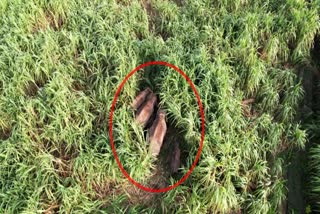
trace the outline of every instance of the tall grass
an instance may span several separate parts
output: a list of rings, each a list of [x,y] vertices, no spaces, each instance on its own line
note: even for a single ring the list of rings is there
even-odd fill
[[[312,118],[310,118],[307,122],[307,126],[310,133],[309,136],[311,143],[309,150],[308,148],[307,171],[308,171],[307,188],[306,194],[308,197],[308,205],[311,211],[315,212],[319,212],[320,210],[320,199],[319,201],[320,191],[319,187],[320,185],[320,180],[319,163],[320,159],[319,155],[320,153],[319,138],[319,120],[320,122],[318,115],[317,115]]]
[[[275,213],[286,198],[286,183],[283,176],[284,160],[282,152],[296,147],[303,148],[305,143],[305,133],[295,120],[296,107],[303,93],[294,71],[295,64],[308,57],[314,36],[319,30],[319,4],[303,1],[206,1],[158,1],[114,1],[43,1],[4,0],[0,5],[0,213],[29,213],[44,212],[79,213],[163,212],[194,213],[221,212]],[[108,134],[108,115],[115,90],[127,73],[139,64],[151,60],[165,60],[181,68],[194,82],[204,104],[206,120],[206,134],[203,151],[198,165],[187,181],[172,191],[159,195],[135,192],[129,182],[121,173],[112,155]],[[183,173],[187,172],[195,157],[200,137],[200,121],[197,103],[188,83],[177,73],[167,68],[159,66],[140,71],[130,79],[119,96],[114,117],[114,135],[117,152],[123,166],[135,180],[147,184],[155,172],[155,161],[148,156],[143,129],[133,124],[134,115],[129,105],[138,91],[148,84],[160,96],[160,106],[167,110],[170,127],[175,127],[185,142],[181,169]],[[166,184],[174,183],[175,179],[166,177]],[[254,99],[253,103],[242,104],[248,99]]]

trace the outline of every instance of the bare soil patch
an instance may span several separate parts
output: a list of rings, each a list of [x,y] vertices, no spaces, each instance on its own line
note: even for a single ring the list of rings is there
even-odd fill
[[[64,21],[61,15],[57,15],[55,14],[51,11],[46,11],[45,13],[45,17],[44,22],[39,20],[39,21],[36,22],[32,28],[32,33],[35,33],[39,31],[47,29],[48,27],[56,31],[60,30],[64,23]]]

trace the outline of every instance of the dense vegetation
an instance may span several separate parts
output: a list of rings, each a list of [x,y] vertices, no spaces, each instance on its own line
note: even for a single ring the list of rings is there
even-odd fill
[[[306,131],[301,128],[297,111],[303,96],[303,88],[298,77],[297,65],[310,62],[314,39],[319,30],[320,2],[299,0],[258,0],[191,1],[133,0],[97,0],[91,1],[69,0],[49,1],[1,0],[0,5],[0,213],[72,212],[85,213],[157,212],[198,213],[222,212],[274,213],[283,210],[287,192],[285,175],[288,151],[295,148],[303,149],[307,139]],[[108,131],[108,115],[115,90],[127,73],[140,64],[152,60],[162,60],[174,64],[184,71],[194,82],[204,104],[206,121],[206,133],[203,151],[198,164],[188,180],[174,190],[161,194],[152,194],[138,190],[123,176],[114,159],[109,142]],[[162,107],[168,112],[168,121],[172,135],[178,135],[182,145],[182,164],[181,175],[187,172],[193,161],[199,145],[200,133],[200,121],[197,103],[189,85],[179,74],[165,67],[155,66],[139,72],[130,79],[121,92],[114,117],[114,136],[118,155],[124,167],[135,180],[151,185],[171,185],[181,177],[171,177],[158,169],[148,152],[142,128],[136,125],[129,105],[137,93],[148,85],[159,95]],[[313,197],[317,200],[320,186],[318,167],[312,188]],[[313,153],[315,167],[319,166],[320,151],[318,146]]]
[[[308,204],[306,210],[307,212],[311,207],[310,211],[315,211],[320,212],[320,149],[320,119],[319,115],[320,111],[320,101],[319,97],[320,93],[320,77],[318,72],[313,81],[314,82],[313,87],[309,87],[309,93],[307,89],[305,93],[314,96],[308,96],[309,106],[312,106],[312,110],[304,119],[304,123],[308,132],[309,140],[307,151],[307,161],[305,165],[308,170],[307,175],[308,178],[306,183],[307,187],[306,190],[308,198]],[[319,71],[320,65],[319,57],[320,49],[320,41],[318,36],[315,40],[315,44],[314,49],[312,52],[313,60],[313,69],[317,69]],[[310,94],[310,88],[313,91]]]

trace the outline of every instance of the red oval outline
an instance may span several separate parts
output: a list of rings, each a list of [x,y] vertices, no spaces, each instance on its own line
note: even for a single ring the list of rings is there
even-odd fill
[[[190,175],[194,169],[200,157],[203,146],[204,137],[205,133],[205,118],[202,103],[199,95],[193,83],[190,79],[184,72],[174,65],[163,61],[151,61],[140,65],[131,71],[123,80],[115,93],[111,108],[109,118],[109,136],[112,149],[115,158],[118,165],[122,172],[129,181],[137,187],[145,191],[157,193],[166,192],[173,189],[177,187],[185,181]],[[130,176],[123,167],[118,157],[116,152],[114,143],[113,138],[112,126],[114,109],[116,104],[117,99],[124,85],[129,78],[136,72],[141,69],[151,65],[161,65],[169,67],[173,69],[179,73],[184,77],[191,87],[196,96],[198,104],[200,110],[201,122],[201,134],[200,145],[195,159],[192,165],[187,173],[177,182],[173,185],[164,188],[156,189],[147,187],[137,182],[132,178]]]

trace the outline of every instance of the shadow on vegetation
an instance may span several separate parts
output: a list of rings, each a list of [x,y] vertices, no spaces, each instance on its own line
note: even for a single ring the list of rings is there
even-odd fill
[[[304,98],[300,105],[298,115],[298,119],[302,121],[302,123],[307,124],[316,118],[317,113],[320,109],[320,102],[319,98],[320,94],[320,90],[319,86],[320,80],[320,38],[319,36],[315,38],[314,48],[311,52],[311,57],[310,61],[304,62],[296,66],[297,74],[301,81],[304,91]],[[308,164],[308,159],[307,155],[310,148],[316,143],[311,139],[306,145],[306,149],[303,151],[295,149],[292,153],[292,156],[290,160],[290,164],[288,167],[287,177],[288,181],[288,211],[295,211],[299,213],[305,213],[308,205],[313,204],[312,199],[308,198],[308,194],[306,188],[308,184],[309,175],[307,170]]]

